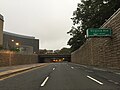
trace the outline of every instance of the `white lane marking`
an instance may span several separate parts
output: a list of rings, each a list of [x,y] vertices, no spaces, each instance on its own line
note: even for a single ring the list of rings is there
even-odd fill
[[[48,81],[49,77],[47,77],[41,85],[42,88],[46,83]]]
[[[70,67],[73,69],[74,69],[74,67]]]
[[[84,65],[83,65],[79,65],[86,68],[88,67]]]
[[[92,72],[94,71],[88,70],[84,70],[87,72]]]
[[[114,83],[115,84],[119,84],[119,83],[112,80],[107,80],[110,82]]]
[[[120,75],[120,73],[115,73],[119,75]]]
[[[108,71],[103,69],[98,68],[92,68],[95,70],[106,71]]]
[[[120,84],[118,82],[114,82],[114,84]]]
[[[103,85],[103,83],[95,79],[90,76],[87,76],[88,78],[96,82],[101,85]]]
[[[52,69],[55,70],[55,68]]]
[[[112,80],[107,80],[110,82],[115,82]]]

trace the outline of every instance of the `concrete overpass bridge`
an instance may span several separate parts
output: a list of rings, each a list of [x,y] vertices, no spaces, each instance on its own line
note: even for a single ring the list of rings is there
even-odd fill
[[[58,59],[62,59],[63,61],[68,61],[69,62],[71,61],[71,55],[70,54],[39,54],[38,57],[39,58],[39,62],[53,62],[53,60],[58,60]],[[64,59],[64,60],[63,60]]]

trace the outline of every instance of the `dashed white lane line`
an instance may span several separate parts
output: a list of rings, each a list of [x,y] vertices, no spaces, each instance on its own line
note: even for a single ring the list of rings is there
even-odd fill
[[[88,67],[84,65],[83,65],[79,65],[86,68]]]
[[[107,80],[110,82],[114,83],[115,84],[119,84],[119,83],[112,80]]]
[[[55,70],[55,68],[52,69]]]
[[[103,83],[95,79],[90,76],[87,76],[88,78],[96,82],[101,85],[103,85]]]
[[[120,84],[118,82],[114,82],[114,84]]]
[[[46,83],[48,81],[49,77],[46,77],[46,78],[42,84],[41,85],[42,88]]]
[[[120,73],[115,73],[119,75],[120,75]]]
[[[84,70],[87,72],[92,72],[94,71],[88,70]]]
[[[108,71],[103,69],[98,68],[92,68],[95,70],[104,71]]]
[[[73,69],[74,69],[74,67],[70,67]]]

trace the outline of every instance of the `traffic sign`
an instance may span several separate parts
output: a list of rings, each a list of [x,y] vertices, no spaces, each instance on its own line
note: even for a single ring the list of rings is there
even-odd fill
[[[112,35],[112,30],[110,29],[102,28],[104,29],[96,28],[91,28],[87,29],[87,37],[107,37]]]

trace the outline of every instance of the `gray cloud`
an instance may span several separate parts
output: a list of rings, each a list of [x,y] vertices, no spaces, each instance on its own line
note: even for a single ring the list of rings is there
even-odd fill
[[[7,30],[11,32],[15,32],[20,34],[29,35],[31,36],[32,35],[40,39],[40,48],[55,49],[59,49],[63,47],[69,47],[67,46],[67,42],[71,36],[67,35],[67,31],[69,31],[72,25],[72,21],[70,19],[72,16],[73,11],[76,9],[77,3],[80,0],[1,0],[0,7],[1,15],[2,13],[5,19],[5,23],[4,27],[6,31]]]

